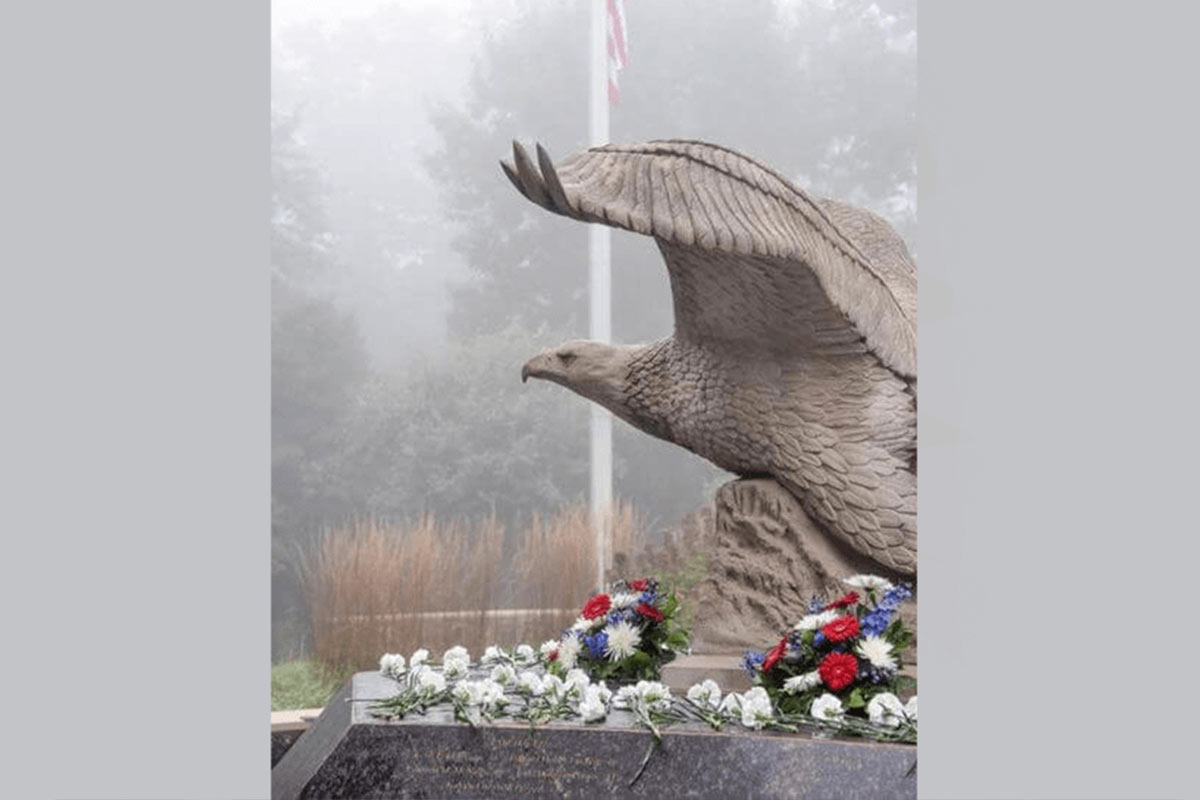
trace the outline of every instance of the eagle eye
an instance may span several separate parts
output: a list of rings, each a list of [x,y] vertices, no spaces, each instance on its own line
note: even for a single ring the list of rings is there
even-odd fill
[[[577,357],[576,353],[571,353],[560,353],[558,357],[564,366],[569,366]]]

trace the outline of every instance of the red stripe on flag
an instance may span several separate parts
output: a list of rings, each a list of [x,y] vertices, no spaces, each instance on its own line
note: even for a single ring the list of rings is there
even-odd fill
[[[610,105],[616,105],[619,100],[619,90],[617,85],[609,79],[608,86],[608,97]]]
[[[607,0],[608,12],[610,23],[610,30],[613,35],[609,40],[611,45],[615,39],[617,52],[619,56],[619,65],[623,67],[627,62],[627,56],[625,34],[622,21],[622,17],[617,8],[617,0]],[[611,56],[613,51],[610,45],[610,54]]]

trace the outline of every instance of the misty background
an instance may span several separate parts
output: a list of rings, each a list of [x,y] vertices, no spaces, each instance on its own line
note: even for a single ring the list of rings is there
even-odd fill
[[[494,518],[510,530],[587,498],[588,408],[585,400],[546,382],[520,382],[521,363],[544,347],[587,335],[587,226],[540,210],[517,193],[497,166],[515,139],[543,142],[556,161],[588,145],[588,3],[545,0],[394,2],[276,0],[272,5],[272,574],[273,659],[291,658],[307,651],[309,614],[297,567],[325,531],[355,519]],[[609,117],[613,142],[692,137],[734,148],[767,164],[813,194],[854,202],[889,219],[916,254],[916,3],[912,0],[734,0],[698,3],[681,0],[626,0],[629,64],[620,74],[621,98]],[[728,475],[678,447],[655,440],[618,421],[614,425],[614,493],[634,506],[652,537],[707,504]],[[619,231],[612,236],[613,334],[616,343],[644,342],[670,335],[673,315],[666,271],[651,239]]]

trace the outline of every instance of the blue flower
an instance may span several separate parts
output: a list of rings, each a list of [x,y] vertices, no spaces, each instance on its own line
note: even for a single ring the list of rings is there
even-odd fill
[[[871,636],[881,636],[888,626],[893,609],[885,607],[881,606],[866,613],[862,618],[860,622],[860,629],[864,635]]]
[[[912,596],[912,592],[909,586],[903,584],[899,584],[892,587],[885,592],[879,604],[879,608],[883,608],[889,611],[893,611],[898,608],[900,604]]]
[[[583,636],[583,642],[587,647],[592,658],[598,659],[603,657],[607,648],[608,636],[606,632],[602,631],[590,636]]]
[[[818,647],[826,642],[826,637],[821,631],[817,631],[814,635],[813,640],[813,646]]]
[[[813,595],[810,601],[808,609],[808,614],[817,613],[824,609],[824,607],[827,603],[825,599],[817,595]]]
[[[654,604],[656,599],[656,593],[654,589],[650,589],[643,593],[640,598],[640,603]]]
[[[752,678],[760,671],[761,666],[765,659],[765,653],[754,651],[746,651],[743,659],[741,665],[744,671]]]

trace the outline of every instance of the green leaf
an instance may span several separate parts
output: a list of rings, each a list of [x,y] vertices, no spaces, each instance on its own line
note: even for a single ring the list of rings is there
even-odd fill
[[[867,703],[863,697],[860,688],[856,688],[852,690],[846,702],[846,707],[852,709],[865,707]]]

